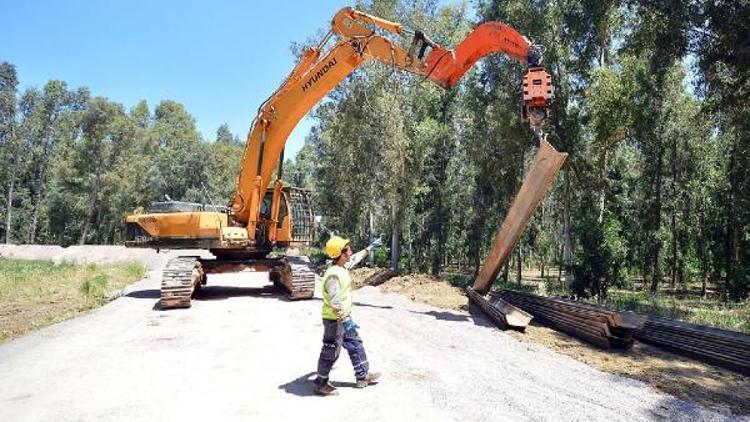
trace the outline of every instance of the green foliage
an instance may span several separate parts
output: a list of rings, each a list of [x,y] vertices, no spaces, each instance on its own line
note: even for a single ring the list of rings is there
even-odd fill
[[[388,267],[390,258],[390,251],[387,247],[383,247],[375,249],[374,254],[374,265],[378,267]]]
[[[545,127],[553,146],[569,154],[565,167],[530,222],[510,269],[566,267],[574,272],[570,288],[575,295],[604,300],[611,289],[631,285],[634,277],[641,278],[657,296],[667,282],[676,289],[694,283],[717,286],[723,298],[742,302],[750,293],[750,112],[746,36],[749,9],[739,0],[720,2],[572,1],[546,2],[484,0],[444,6],[435,1],[362,0],[355,7],[426,32],[448,48],[459,44],[473,27],[484,21],[504,21],[546,49],[544,63],[556,86],[552,114]],[[524,65],[498,53],[481,61],[451,91],[378,63],[366,64],[332,91],[311,114],[316,122],[297,157],[286,157],[283,180],[312,190],[315,212],[323,217],[318,243],[334,232],[350,237],[357,246],[381,234],[389,247],[377,251],[375,263],[436,274],[458,269],[468,278],[479,269],[538,145],[517,111]],[[143,101],[127,112],[123,106],[56,80],[19,93],[14,66],[0,64],[0,144],[3,235],[6,240],[65,244],[121,242],[123,213],[164,197],[223,204],[231,200],[244,144],[222,124],[211,143],[201,139],[192,116],[181,104],[166,99],[152,109]],[[547,293],[566,294],[571,273],[563,283],[546,279],[539,288]],[[409,39],[386,35],[408,47]],[[299,54],[302,43],[292,47]]]
[[[694,294],[679,292],[657,295],[653,295],[647,291],[640,291],[612,290],[607,299],[603,304],[614,309],[632,311],[646,315],[653,315],[682,320],[699,324],[719,327],[732,330],[750,333],[750,305],[747,301],[736,303],[720,303],[716,299],[704,298]]]
[[[581,234],[581,254],[574,271],[574,280],[571,284],[571,290],[576,296],[584,298],[593,297],[606,298],[609,286],[622,285],[624,279],[625,261],[627,249],[625,245],[622,226],[620,222],[611,215],[607,215],[602,224],[590,224],[590,229]]]

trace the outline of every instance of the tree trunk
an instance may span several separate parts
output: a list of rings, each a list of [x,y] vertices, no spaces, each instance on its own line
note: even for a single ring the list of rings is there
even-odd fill
[[[598,161],[598,196],[598,214],[597,221],[600,226],[603,222],[603,220],[605,209],[605,198],[606,194],[605,183],[605,176],[606,168],[607,152],[606,147],[600,154]]]
[[[11,172],[9,177],[6,198],[6,216],[5,226],[6,230],[5,235],[5,243],[10,244],[12,240],[12,212],[13,208],[12,206],[15,183],[15,167]]]
[[[474,269],[473,274],[473,278],[477,277],[479,273],[481,263],[480,254],[480,249],[481,248],[477,247],[476,251],[471,258],[473,262],[473,267]]]
[[[370,243],[374,240],[375,233],[374,235],[374,227],[373,218],[374,220],[372,209],[372,204],[370,204],[368,215],[368,235]],[[374,253],[370,253],[368,256],[368,265],[373,268],[374,265]]]
[[[672,290],[674,290],[677,284],[677,275],[679,264],[677,254],[677,224],[675,216],[676,213],[673,211],[670,220],[671,229],[670,230],[672,233],[672,258],[670,263],[672,268],[671,271],[671,279],[670,283],[672,287]]]
[[[678,267],[678,241],[677,224],[676,219],[678,198],[677,193],[678,174],[677,173],[677,145],[676,136],[672,136],[671,151],[671,191],[672,189],[670,224],[671,238],[671,288],[674,290],[676,286]]]
[[[657,152],[657,164],[654,191],[655,198],[651,208],[649,219],[649,225],[654,238],[651,239],[651,263],[652,269],[651,292],[656,293],[658,289],[662,276],[660,261],[662,244],[656,237],[661,226],[662,201],[661,196],[663,172],[664,148],[660,145]]]
[[[392,210],[392,222],[393,232],[391,242],[392,249],[391,258],[391,268],[395,271],[399,272],[400,262],[400,240],[402,203],[404,196],[404,190],[407,183],[406,176],[406,160],[404,151],[400,148],[398,149],[399,169],[399,178],[401,182],[396,189],[396,196]]]
[[[400,241],[400,226],[398,223],[399,219],[398,214],[398,205],[394,204],[391,209],[392,211],[392,216],[393,228],[391,240],[391,268],[395,271],[399,271],[399,263],[400,253],[399,249]]]
[[[568,278],[569,278],[572,265],[572,245],[570,227],[570,199],[570,178],[567,170],[564,174],[564,187],[563,222],[563,254],[562,258],[564,270],[564,275],[567,282]]]
[[[519,242],[516,249],[516,257],[517,255],[516,264],[516,280],[518,285],[521,286],[522,282],[522,244],[519,240]]]
[[[90,198],[89,205],[87,209],[86,214],[84,218],[84,224],[79,241],[79,245],[85,244],[86,238],[90,229],[93,216],[96,206],[97,199],[99,191],[100,179],[100,173],[97,173],[96,177],[94,182],[93,191]]]
[[[726,268],[725,293],[730,296],[734,296],[733,286],[735,281],[737,265],[739,261],[739,225],[736,219],[736,204],[738,187],[737,184],[737,168],[738,141],[735,141],[730,157],[729,170],[729,190],[728,199],[726,203],[727,216],[726,221],[726,249],[725,262]]]
[[[40,210],[43,196],[44,178],[44,171],[45,170],[41,169],[38,177],[36,182],[35,193],[35,198],[32,213],[32,219],[28,234],[28,244],[34,244],[37,230]]]
[[[560,282],[562,281],[563,269],[563,259],[564,251],[563,252],[564,246],[565,245],[561,244],[559,250],[558,272],[557,281]]]
[[[541,259],[540,266],[540,271],[542,280],[544,280],[545,274],[545,266],[544,259]]]
[[[41,199],[37,198],[37,200],[35,201],[32,213],[32,219],[28,234],[28,244],[34,244],[38,224],[39,214],[39,210],[41,206]]]

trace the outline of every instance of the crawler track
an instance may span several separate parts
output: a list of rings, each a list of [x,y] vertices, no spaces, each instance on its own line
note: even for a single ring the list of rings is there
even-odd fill
[[[200,261],[197,257],[179,257],[170,260],[167,264],[162,273],[161,292],[161,300],[160,302],[162,309],[183,308],[191,307],[191,300],[194,290],[201,282],[204,275]]]
[[[282,279],[282,281],[288,291],[288,297],[293,300],[309,299],[313,297],[315,285],[315,274],[311,267],[309,259],[304,256],[291,256],[285,258],[288,265],[289,271]]]

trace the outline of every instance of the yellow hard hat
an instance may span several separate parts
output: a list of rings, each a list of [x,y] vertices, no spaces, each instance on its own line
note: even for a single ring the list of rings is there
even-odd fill
[[[332,236],[327,242],[325,246],[325,251],[327,256],[332,259],[336,259],[341,255],[343,250],[349,242],[349,240],[338,236]]]

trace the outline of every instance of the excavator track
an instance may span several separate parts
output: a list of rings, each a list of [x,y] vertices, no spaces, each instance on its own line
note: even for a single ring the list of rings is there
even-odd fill
[[[201,282],[204,276],[203,270],[200,262],[197,257],[179,257],[170,260],[167,264],[162,273],[161,290],[161,297],[160,304],[162,309],[187,308],[191,306],[191,300],[194,290]]]
[[[285,259],[288,267],[287,274],[284,274],[282,283],[284,284],[288,292],[289,299],[298,300],[310,299],[314,296],[315,282],[315,274],[308,258],[304,256],[287,256]]]

